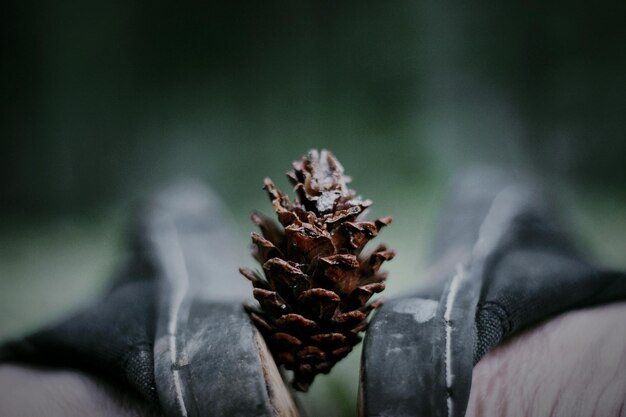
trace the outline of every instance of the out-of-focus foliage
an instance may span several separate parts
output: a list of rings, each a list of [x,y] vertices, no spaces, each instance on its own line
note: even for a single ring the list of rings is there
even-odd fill
[[[2,177],[0,208],[3,212],[42,212],[75,210],[129,196],[174,174],[195,174],[207,179],[236,200],[256,189],[259,175],[280,173],[285,160],[296,158],[309,146],[332,148],[365,184],[373,176],[370,163],[388,172],[387,181],[410,180],[426,173],[440,173],[468,155],[524,163],[541,170],[595,183],[620,185],[626,176],[626,98],[626,50],[623,46],[625,5],[619,2],[594,3],[579,1],[485,2],[461,4],[450,2],[333,2],[329,1],[209,2],[122,1],[46,2],[7,0],[2,7],[2,58],[0,62],[2,113],[0,166]],[[352,160],[346,150],[356,148],[364,150]]]

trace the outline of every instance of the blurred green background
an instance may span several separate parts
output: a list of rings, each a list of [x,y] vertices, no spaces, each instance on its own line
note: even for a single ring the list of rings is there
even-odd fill
[[[390,264],[389,294],[396,294],[419,280],[428,260],[428,245],[446,183],[459,168],[480,160],[529,169],[546,179],[574,232],[596,257],[610,266],[626,268],[626,25],[626,3],[570,1],[459,2],[203,1],[5,1],[0,8],[1,36],[0,219],[0,340],[20,335],[97,297],[125,252],[124,232],[133,202],[173,177],[196,176],[213,186],[233,211],[243,263],[248,264],[249,212],[254,208],[270,212],[261,184],[266,175],[285,188],[284,174],[291,162],[311,147],[332,149],[354,179],[353,188],[376,202],[371,215],[393,214],[397,221],[378,238],[396,248],[399,256]],[[350,416],[355,410],[358,353],[354,353],[329,376],[320,378],[302,400],[311,415]]]

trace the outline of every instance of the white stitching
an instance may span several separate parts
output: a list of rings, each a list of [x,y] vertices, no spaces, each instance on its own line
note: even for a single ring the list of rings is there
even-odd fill
[[[521,199],[520,190],[510,185],[501,190],[492,201],[490,208],[480,227],[478,238],[472,249],[471,263],[482,267],[485,259],[495,248],[505,232],[504,227],[517,213],[520,205],[516,204],[516,199]],[[462,264],[458,264],[456,273],[452,279],[446,299],[446,307],[444,312],[445,334],[445,360],[446,382],[448,396],[447,401],[448,416],[452,417],[454,404],[450,394],[452,387],[454,376],[452,372],[452,329],[451,316],[456,296],[460,288],[461,279],[465,278],[467,269]]]
[[[165,273],[170,277],[176,277],[176,279],[167,279],[172,287],[172,292],[170,300],[168,323],[167,329],[169,341],[170,359],[172,367],[173,380],[176,394],[176,399],[183,417],[188,416],[183,394],[183,389],[179,371],[176,367],[178,360],[176,333],[180,308],[189,287],[189,280],[183,252],[180,243],[177,230],[171,217],[167,216],[166,222],[169,227],[165,235],[167,239],[159,239],[159,244],[162,253],[171,256],[163,256],[162,259],[168,259],[175,258],[174,262],[164,262]]]

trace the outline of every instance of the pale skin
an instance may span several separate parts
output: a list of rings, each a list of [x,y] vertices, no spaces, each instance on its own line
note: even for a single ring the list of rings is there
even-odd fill
[[[550,416],[575,417],[626,417],[626,301],[570,312],[552,318],[518,335],[485,356],[475,367],[467,416],[545,417]],[[138,417],[159,415],[133,396],[122,392],[92,376],[73,371],[40,369],[5,364],[0,367],[0,416],[69,416],[103,416]]]
[[[473,382],[467,416],[498,416],[517,417],[528,416],[599,417],[626,417],[626,302],[620,302],[594,308],[570,312],[551,319],[519,335],[489,353],[474,369]]]

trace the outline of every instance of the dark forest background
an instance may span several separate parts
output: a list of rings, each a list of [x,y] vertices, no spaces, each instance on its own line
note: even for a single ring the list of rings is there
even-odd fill
[[[471,154],[527,161],[535,168],[591,183],[621,186],[626,176],[626,56],[623,2],[548,1],[512,2],[389,2],[277,1],[261,2],[71,1],[37,2],[8,0],[2,7],[2,93],[1,212],[6,213],[38,213],[77,210],[133,195],[137,189],[181,171],[207,178],[222,192],[234,188],[244,194],[255,191],[260,170],[299,156],[307,147],[329,146],[351,167],[355,177],[368,176],[372,163],[387,171],[385,181],[433,173],[448,158]]]

